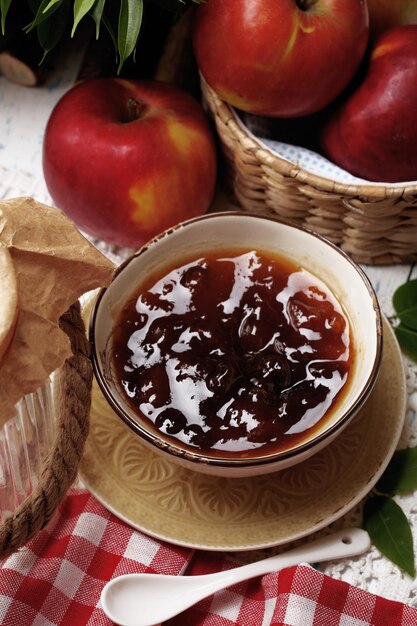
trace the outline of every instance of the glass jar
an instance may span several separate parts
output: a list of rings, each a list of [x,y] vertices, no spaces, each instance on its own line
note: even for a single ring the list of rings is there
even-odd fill
[[[15,510],[18,505],[31,493],[39,479],[44,460],[51,449],[56,428],[55,423],[53,405],[53,374],[46,384],[34,392],[25,396],[16,404],[14,417],[8,420],[0,431],[0,521]]]

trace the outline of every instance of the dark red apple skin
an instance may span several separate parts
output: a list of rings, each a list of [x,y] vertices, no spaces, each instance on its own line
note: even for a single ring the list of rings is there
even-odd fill
[[[371,52],[369,63],[363,81],[347,100],[341,104],[323,125],[320,135],[320,141],[323,153],[332,161],[356,176],[374,182],[396,182],[415,181],[417,177],[417,25],[395,27],[383,32],[376,40]]]
[[[368,10],[365,0],[206,0],[197,9],[193,26],[193,41],[196,58],[202,75],[223,100],[244,111],[270,116],[288,118],[308,115],[325,107],[343,90],[350,81],[363,58],[369,36]],[[307,9],[298,8],[303,2]]]
[[[208,208],[213,195],[216,176],[216,155],[213,137],[201,106],[187,93],[163,83],[106,78],[86,81],[77,84],[64,95],[53,110],[46,127],[43,146],[43,168],[46,184],[54,203],[66,213],[82,231],[101,240],[124,247],[137,248],[157,234],[185,219],[204,213]]]
[[[416,0],[367,0],[370,24],[370,31],[373,37],[385,30],[395,26],[413,24],[417,24],[417,4]]]

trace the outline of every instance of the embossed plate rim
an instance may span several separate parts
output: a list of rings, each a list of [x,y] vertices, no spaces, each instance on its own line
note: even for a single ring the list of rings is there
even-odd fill
[[[180,538],[175,531],[175,525],[170,526],[171,535],[134,519],[134,514],[128,514],[129,502],[125,507],[114,504],[114,488],[120,487],[121,477],[107,476],[107,481],[97,477],[94,470],[101,469],[94,466],[95,459],[89,456],[89,446],[87,442],[85,455],[80,465],[79,474],[83,483],[104,506],[119,518],[133,527],[156,539],[186,548],[201,549],[213,551],[243,551],[263,549],[280,545],[302,538],[325,527],[340,518],[354,508],[373,487],[385,469],[399,441],[403,427],[406,409],[406,385],[404,364],[399,346],[393,331],[385,318],[384,325],[385,361],[391,355],[400,367],[390,367],[386,375],[395,383],[397,390],[397,396],[395,404],[397,411],[397,419],[394,423],[392,437],[383,456],[379,460],[379,466],[358,489],[354,496],[347,500],[344,505],[314,524],[298,532],[288,532],[284,537],[268,539],[261,541],[241,543],[238,538],[236,543],[229,543],[212,542],[204,535],[205,541],[185,540]],[[347,485],[345,490],[352,489],[352,485]],[[338,440],[344,436],[344,431],[339,435]],[[227,480],[235,481],[244,480],[235,478]],[[166,515],[163,510],[159,517]],[[169,520],[162,520],[162,525]],[[197,520],[196,524],[204,524]],[[235,531],[239,536],[239,528]],[[333,441],[329,446],[335,445]],[[264,477],[260,476],[259,481]],[[265,530],[266,535],[269,529]]]

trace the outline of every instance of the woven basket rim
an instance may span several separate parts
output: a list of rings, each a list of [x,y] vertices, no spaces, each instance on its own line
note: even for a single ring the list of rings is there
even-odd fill
[[[370,183],[361,184],[357,183],[343,183],[315,174],[304,169],[276,154],[272,149],[257,138],[249,131],[232,106],[221,99],[200,74],[202,88],[215,107],[217,113],[236,141],[243,145],[246,151],[252,151],[257,160],[263,165],[271,168],[302,183],[309,185],[320,190],[352,196],[367,196],[376,199],[397,198],[417,193],[417,182],[392,185],[377,185]]]

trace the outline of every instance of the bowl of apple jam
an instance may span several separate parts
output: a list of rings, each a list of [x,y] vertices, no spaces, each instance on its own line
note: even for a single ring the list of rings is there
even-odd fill
[[[212,213],[185,222],[153,239],[119,267],[110,286],[100,292],[91,315],[90,336],[95,373],[101,390],[114,411],[146,445],[167,458],[197,471],[224,476],[249,476],[277,471],[303,461],[331,442],[360,410],[371,391],[378,374],[382,347],[381,314],[373,288],[361,268],[336,246],[311,231],[272,217],[237,212]]]

